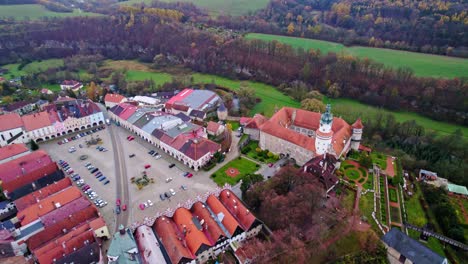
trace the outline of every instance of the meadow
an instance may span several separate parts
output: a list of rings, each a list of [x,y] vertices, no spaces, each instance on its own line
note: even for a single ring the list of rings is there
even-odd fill
[[[61,67],[65,64],[64,63],[62,59],[47,59],[49,60],[35,61],[25,65],[21,70],[18,68],[20,65],[19,63],[0,66],[2,68],[9,69],[9,73],[5,75],[8,77],[18,77],[29,74],[41,72],[46,70],[49,68],[54,68]]]
[[[38,4],[28,4],[26,5],[2,5],[0,9],[0,18],[13,18],[16,20],[26,20],[28,19],[35,20],[39,19],[43,17],[63,17],[84,16],[93,16],[100,15],[95,13],[83,12],[79,10],[75,9],[73,13],[65,13],[55,12],[48,10],[43,6]]]
[[[408,67],[413,70],[415,76],[422,76],[442,78],[468,77],[468,59],[456,58],[452,57],[427,54],[387,49],[357,46],[347,47],[339,43],[311,39],[255,33],[250,33],[245,36],[246,39],[257,39],[267,41],[271,41],[275,40],[290,45],[295,48],[302,48],[306,50],[313,49],[320,49],[323,55],[330,52],[348,54],[360,58],[367,58],[382,63],[386,66],[394,68]]]
[[[268,4],[269,0],[257,0],[253,1],[245,0],[226,0],[222,1],[218,0],[161,0],[167,2],[187,2],[195,4],[198,8],[204,9],[213,16],[222,15],[231,15],[235,16],[247,14],[250,12],[263,8]],[[128,5],[141,3],[150,4],[153,0],[129,0],[131,1],[120,2],[119,5]]]

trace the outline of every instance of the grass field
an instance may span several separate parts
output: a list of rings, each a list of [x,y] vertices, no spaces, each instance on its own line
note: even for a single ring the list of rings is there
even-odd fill
[[[2,5],[0,9],[0,17],[8,18],[12,17],[16,20],[24,20],[28,19],[35,20],[39,19],[43,17],[62,17],[83,16],[95,16],[100,14],[79,11],[75,9],[73,13],[65,13],[53,12],[47,9],[41,5],[35,4],[29,4],[27,5]]]
[[[35,61],[24,66],[21,70],[18,69],[19,63],[14,64],[10,64],[2,66],[1,67],[9,70],[9,73],[6,74],[7,77],[18,77],[29,74],[34,73],[35,73],[47,70],[49,68],[55,68],[63,66],[64,63],[62,59],[47,59],[49,60]]]
[[[266,7],[269,1],[267,0],[257,0],[253,1],[245,0],[222,0],[224,1],[216,0],[161,0],[167,2],[187,2],[195,4],[199,8],[207,10],[211,15],[215,16],[224,14],[227,15],[231,15],[235,16],[247,14],[252,11],[255,11],[262,8]],[[150,4],[153,0],[132,0],[128,1],[122,2],[120,4],[128,5],[132,4],[143,3]]]
[[[238,182],[247,174],[253,173],[258,170],[257,164],[249,160],[242,158],[236,158],[228,163],[220,169],[211,175],[213,179],[219,186],[224,186],[225,182],[231,185],[235,185]],[[234,168],[239,170],[239,174],[235,177],[231,177],[226,174],[226,171],[230,168]],[[212,176],[215,175],[215,177]]]
[[[362,58],[366,57],[380,63],[393,68],[408,67],[412,69],[417,76],[428,76],[444,78],[464,77],[468,77],[468,59],[457,58],[445,56],[441,56],[412,52],[356,46],[352,47],[346,47],[342,44],[318,40],[263,34],[251,33],[246,35],[246,39],[258,39],[268,41],[275,40],[292,46],[296,48],[302,47],[307,50],[312,49],[320,49],[323,54],[331,52],[348,54],[357,57]]]
[[[403,122],[411,120],[415,120],[418,124],[422,126],[427,130],[431,130],[441,135],[445,135],[450,134],[460,128],[465,138],[468,138],[468,127],[463,126],[434,120],[423,116],[416,113],[399,111],[398,112],[375,107],[373,106],[367,105],[351,99],[343,98],[331,99],[333,98],[326,98],[325,102],[332,104],[332,108],[334,112],[340,112],[340,108],[344,109],[341,111],[349,111],[350,107],[354,113],[361,113],[364,115],[375,115],[379,112],[383,114],[393,114],[397,122]]]

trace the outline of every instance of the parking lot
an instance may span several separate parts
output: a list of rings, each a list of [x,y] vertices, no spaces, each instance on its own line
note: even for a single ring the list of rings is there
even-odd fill
[[[208,191],[216,188],[216,184],[209,178],[209,173],[203,172],[194,172],[167,155],[157,148],[135,136],[135,140],[129,142],[126,138],[132,133],[120,127],[114,127],[118,142],[119,140],[124,153],[128,180],[121,184],[127,184],[129,189],[129,203],[127,207],[129,211],[129,225],[135,221],[141,221],[147,216],[153,216],[158,211],[162,212],[168,208],[177,208],[178,203],[183,203],[190,199],[194,199],[198,194],[203,195]],[[56,144],[60,139],[41,144],[40,148],[46,150],[56,162],[61,159],[67,161],[74,171],[80,175],[100,197],[108,202],[107,206],[99,209],[107,222],[110,230],[115,230],[115,217],[114,213],[116,197],[115,166],[113,151],[108,129],[105,129],[91,135],[100,137],[103,141],[100,145],[109,150],[105,152],[97,150],[95,145],[87,147],[84,141],[90,139],[90,135],[61,145]],[[83,165],[89,162],[101,171],[106,178],[110,180],[109,184],[105,185],[97,179]],[[144,170],[149,179],[153,178],[155,183],[150,183],[139,191],[136,184],[131,183],[131,177],[141,177]],[[171,188],[177,193],[169,199],[161,200],[160,194],[169,192]],[[152,149],[160,154],[161,158],[157,159],[147,153]],[[148,201],[149,199],[153,205],[141,210],[139,205]],[[182,176],[186,172],[192,173],[193,177],[189,178]],[[80,155],[88,155],[87,160],[80,160]],[[73,145],[77,151],[72,153],[68,151]],[[168,168],[171,163],[177,164],[172,168]],[[186,186],[188,190],[181,190],[182,185]],[[151,165],[149,169],[144,169],[145,165]],[[171,182],[166,182],[166,178],[172,178]],[[131,153],[136,155],[130,159]],[[81,143],[83,148],[78,147]]]

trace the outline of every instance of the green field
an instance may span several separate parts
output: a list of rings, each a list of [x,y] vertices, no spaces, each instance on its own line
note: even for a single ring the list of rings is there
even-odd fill
[[[394,68],[407,67],[411,68],[417,76],[427,76],[445,78],[464,77],[468,77],[468,59],[457,58],[445,56],[441,56],[412,52],[387,49],[364,47],[361,46],[347,47],[339,43],[310,39],[282,36],[264,34],[250,33],[246,35],[246,39],[258,39],[268,41],[275,40],[292,46],[296,48],[301,47],[307,50],[312,49],[320,49],[323,55],[329,52],[342,53],[347,54],[361,58],[368,58],[375,61]]]
[[[172,75],[166,73],[152,72],[148,72],[132,70],[128,70],[126,74],[127,79],[131,81],[154,80],[156,86],[171,82],[172,80]]]
[[[9,70],[9,73],[6,74],[7,77],[18,77],[29,74],[34,73],[41,72],[46,70],[49,68],[56,68],[61,67],[65,64],[64,63],[62,59],[47,59],[49,60],[35,61],[26,65],[20,70],[18,69],[19,63],[14,64],[10,64],[2,66],[1,67]]]
[[[403,122],[411,120],[415,120],[418,124],[422,126],[427,130],[431,130],[436,132],[441,135],[445,135],[450,134],[460,128],[465,138],[468,138],[468,127],[466,127],[449,123],[437,121],[412,112],[392,111],[367,105],[351,99],[341,98],[335,99],[327,98],[325,101],[328,103],[332,104],[332,108],[333,112],[340,112],[340,108],[343,108],[341,112],[344,111],[349,111],[349,108],[353,109],[353,112],[357,114],[362,113],[368,115],[374,115],[380,112],[383,114],[393,114],[398,122]]]
[[[27,19],[36,20],[43,17],[62,17],[83,16],[93,16],[100,15],[95,13],[83,12],[75,9],[73,13],[64,13],[54,12],[47,9],[41,5],[35,4],[29,4],[25,5],[2,5],[0,9],[0,17],[7,18],[13,18],[16,20],[25,20]]]
[[[266,7],[269,1],[267,0],[256,0],[254,1],[244,0],[188,0],[161,0],[167,2],[189,2],[194,4],[202,9],[206,9],[210,14],[214,16],[221,15],[234,15],[234,16],[247,14],[252,11],[255,11],[262,8]],[[131,0],[129,1],[122,2],[118,4],[123,4],[127,5],[132,4],[143,3],[150,4],[153,0]]]
[[[214,173],[211,176],[216,183],[220,186],[224,186],[225,182],[231,185],[234,185],[242,179],[246,174],[250,174],[255,173],[258,169],[255,163],[251,161],[244,158],[236,158],[228,163],[220,169]],[[227,176],[226,171],[231,168],[237,169],[240,173],[234,177]]]

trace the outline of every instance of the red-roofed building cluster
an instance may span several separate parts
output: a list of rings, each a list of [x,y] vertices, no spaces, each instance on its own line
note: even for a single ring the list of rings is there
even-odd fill
[[[221,145],[212,141],[207,139],[207,135],[203,127],[196,125],[185,119],[183,114],[180,113],[176,115],[156,110],[149,107],[138,107],[129,103],[121,103],[111,108],[109,112],[109,117],[121,126],[130,130],[148,142],[156,146],[194,170],[198,170],[212,158],[213,154],[221,150]]]
[[[30,139],[38,142],[48,140],[95,126],[102,125],[105,121],[104,116],[100,109],[95,103],[90,100],[64,98],[43,107],[43,111],[21,116],[16,113],[11,113],[0,115],[0,146],[3,146],[14,143],[29,143]]]
[[[264,225],[253,215],[236,195],[227,189],[220,192],[218,197],[210,194],[205,202],[197,201],[189,209],[182,207],[175,210],[172,216],[162,216],[157,218],[151,228],[155,233],[149,232],[150,228],[146,226],[137,227],[135,234],[135,238],[144,263],[170,263],[174,264],[185,263],[203,263],[210,259],[213,259],[229,246],[231,242],[239,242],[257,235]]]
[[[97,209],[82,193],[77,187],[73,186],[70,178],[64,176],[63,172],[59,170],[56,164],[45,151],[39,150],[0,164],[0,174],[1,186],[6,196],[9,200],[7,204],[0,203],[0,257],[22,256],[29,251],[36,262],[43,263],[91,263],[100,261],[100,245],[102,240],[110,237],[105,221],[100,215]],[[5,206],[9,213],[14,212],[14,215],[2,213]]]
[[[83,86],[83,84],[75,80],[65,80],[60,84],[61,90],[71,90],[74,92],[76,92],[80,90]]]
[[[243,124],[245,133],[251,135],[251,138],[259,140],[259,148],[266,149],[274,153],[294,158],[297,164],[303,165],[312,158],[327,153],[337,158],[347,154],[350,149],[358,150],[359,148],[362,135],[363,126],[359,118],[352,126],[340,118],[333,117],[329,104],[326,111],[322,114],[288,107],[283,108],[278,111],[268,120],[264,117],[260,115],[256,115],[252,118],[241,118],[241,124]]]

